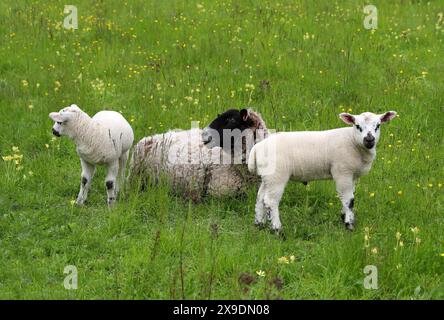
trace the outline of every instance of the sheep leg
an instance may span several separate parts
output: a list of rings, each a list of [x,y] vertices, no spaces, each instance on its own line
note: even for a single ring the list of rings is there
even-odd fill
[[[120,186],[125,184],[125,178],[126,164],[128,159],[129,153],[129,151],[124,152],[119,159],[119,178],[117,182],[116,189],[116,196],[119,192],[120,188]]]
[[[354,190],[355,188],[353,179],[350,177],[340,177],[342,178],[335,179],[336,183],[336,188],[340,199],[342,204],[342,217],[346,227],[349,230],[353,230],[355,222],[355,216],[353,211],[354,203]]]
[[[273,183],[268,183],[265,191],[264,198],[264,203],[265,209],[271,218],[271,229],[279,234],[282,230],[282,226],[279,215],[279,204],[285,188],[288,179],[286,180],[277,182],[273,181]]]
[[[80,190],[76,201],[77,205],[83,205],[87,198],[89,189],[91,184],[91,182],[95,172],[95,166],[81,159],[81,164],[82,170],[81,177]]]
[[[107,173],[105,181],[105,183],[107,191],[107,200],[108,206],[112,206],[112,205],[116,199],[117,194],[116,193],[116,183],[117,177],[119,170],[119,161],[117,160],[110,163],[107,168]]]
[[[256,204],[255,209],[255,225],[261,227],[263,227],[266,221],[265,220],[265,214],[264,199],[265,191],[266,187],[264,182],[262,182],[260,186],[258,191]]]

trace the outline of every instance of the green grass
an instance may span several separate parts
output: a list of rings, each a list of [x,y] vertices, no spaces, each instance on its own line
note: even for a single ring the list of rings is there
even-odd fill
[[[79,29],[71,32],[62,28],[64,1],[9,1],[0,3],[0,155],[22,154],[19,164],[0,160],[0,298],[89,299],[107,298],[126,299],[204,299],[211,298],[246,299],[313,299],[444,299],[444,143],[444,73],[443,52],[444,26],[437,15],[443,11],[442,1],[372,1],[378,7],[379,23],[376,32],[363,29],[363,1],[232,1],[228,0],[176,1],[77,1]],[[340,220],[340,205],[331,181],[313,182],[307,188],[297,182],[288,185],[280,207],[286,241],[253,226],[256,185],[247,194],[234,199],[208,198],[197,206],[173,195],[166,183],[141,193],[130,191],[112,211],[107,210],[103,168],[95,175],[87,206],[80,208],[70,205],[78,191],[81,167],[72,142],[65,138],[53,140],[48,114],[74,102],[91,115],[104,108],[118,110],[131,121],[137,138],[175,128],[190,128],[190,120],[199,120],[202,126],[226,109],[249,106],[261,112],[269,127],[279,130],[319,130],[342,126],[337,113],[396,110],[400,116],[383,128],[377,158],[369,175],[360,179],[356,194],[357,229],[352,233],[346,231]],[[362,286],[365,265],[376,265],[379,273],[379,290],[367,290]],[[64,267],[68,265],[78,267],[78,290],[63,289]],[[280,256],[296,257],[286,265],[278,262]],[[403,246],[397,245],[396,232],[400,232]],[[367,247],[364,239],[366,232],[371,236]],[[265,277],[256,276],[258,270],[265,270]]]

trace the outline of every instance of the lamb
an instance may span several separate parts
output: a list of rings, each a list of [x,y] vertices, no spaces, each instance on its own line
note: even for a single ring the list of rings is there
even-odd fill
[[[396,111],[390,111],[380,115],[368,112],[357,115],[342,113],[338,116],[346,123],[354,126],[323,131],[285,132],[275,134],[258,143],[252,148],[248,161],[248,168],[251,173],[255,173],[261,176],[262,182],[258,191],[255,209],[255,224],[262,227],[266,221],[265,212],[273,230],[279,233],[282,227],[279,215],[279,204],[288,180],[307,181],[326,179],[333,179],[336,184],[336,189],[342,204],[342,218],[347,229],[353,230],[355,225],[354,206],[354,199],[355,183],[359,177],[368,173],[376,156],[376,148],[380,135],[380,125],[393,119],[396,115]]]
[[[101,111],[91,117],[80,109],[77,105],[73,104],[68,107],[64,108],[58,112],[53,112],[48,115],[55,123],[52,129],[53,134],[58,137],[63,135],[67,136],[75,142],[77,152],[80,157],[81,166],[82,168],[80,190],[76,203],[79,205],[83,205],[87,197],[91,182],[95,172],[96,165],[104,165],[108,168],[105,183],[107,191],[107,202],[109,207],[113,204],[118,194],[120,183],[124,181],[126,164],[130,149],[133,143],[134,137],[133,131],[130,125],[120,113],[112,111]]]
[[[143,138],[136,145],[130,165],[130,182],[134,184],[135,178],[141,178],[144,186],[148,180],[155,182],[165,175],[176,191],[195,202],[200,202],[205,195],[219,196],[232,195],[242,190],[256,177],[248,173],[246,166],[246,161],[249,151],[254,143],[261,140],[268,135],[268,130],[260,114],[250,109],[235,110],[231,109],[218,116],[210,125],[203,129],[195,128],[188,130],[172,131]]]

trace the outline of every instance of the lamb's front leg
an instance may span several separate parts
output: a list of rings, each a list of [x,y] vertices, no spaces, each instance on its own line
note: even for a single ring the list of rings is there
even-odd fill
[[[348,230],[353,230],[355,222],[355,216],[353,211],[354,205],[354,181],[352,177],[344,176],[339,177],[335,178],[337,191],[342,204],[342,218],[345,225]]]
[[[116,199],[117,194],[116,191],[117,177],[119,170],[119,161],[117,160],[108,164],[107,169],[107,174],[105,179],[105,183],[107,192],[107,199],[108,207],[112,205]]]
[[[83,205],[87,198],[89,189],[91,184],[91,182],[95,172],[95,166],[81,159],[81,165],[82,169],[81,178],[80,190],[77,199],[76,203],[79,205]]]
[[[269,215],[271,220],[271,226],[272,230],[278,233],[282,232],[282,225],[280,220],[279,211],[279,205],[288,179],[280,181],[274,181],[271,183],[267,183],[266,189],[264,193],[264,205],[265,209]]]

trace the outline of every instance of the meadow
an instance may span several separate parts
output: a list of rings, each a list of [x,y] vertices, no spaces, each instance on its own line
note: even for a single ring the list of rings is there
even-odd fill
[[[0,273],[0,299],[444,299],[444,3],[440,1],[372,1],[378,10],[378,29],[364,29],[364,1],[241,0],[159,1],[75,1],[78,12],[78,30],[68,30],[63,27],[65,1],[1,1],[0,6]],[[167,181],[141,192],[131,188],[111,211],[107,209],[103,167],[97,171],[86,206],[74,206],[80,182],[80,164],[72,140],[54,138],[48,114],[74,102],[91,115],[103,109],[118,110],[131,122],[137,141],[145,136],[177,128],[188,129],[192,120],[206,126],[217,114],[228,109],[250,107],[260,112],[270,128],[278,130],[321,130],[344,126],[337,114],[344,111],[354,113],[396,110],[399,116],[382,129],[375,162],[370,173],[359,181],[355,196],[357,224],[354,232],[346,231],[340,218],[340,205],[333,182],[289,183],[281,203],[281,214],[286,240],[253,225],[257,186],[237,198],[207,198],[198,205],[172,193]],[[64,267],[74,265],[78,271],[78,289],[64,289]],[[378,289],[364,288],[365,266],[374,265],[378,273]]]

